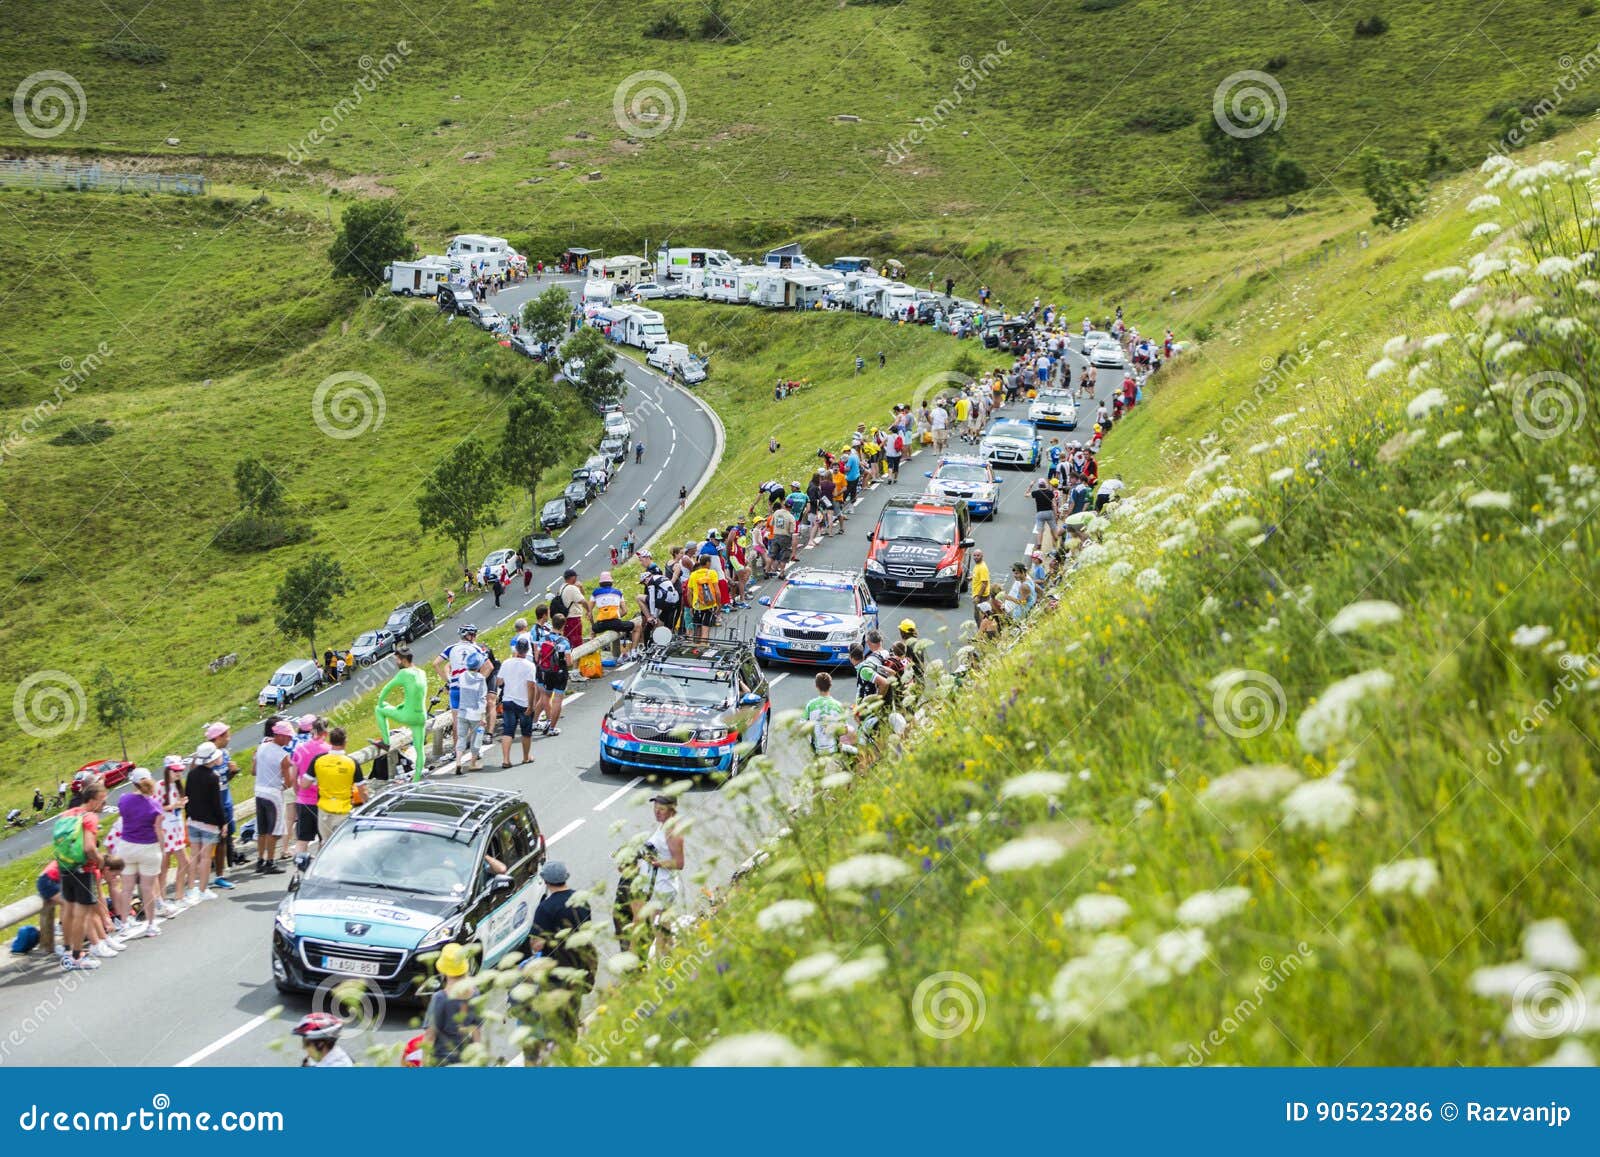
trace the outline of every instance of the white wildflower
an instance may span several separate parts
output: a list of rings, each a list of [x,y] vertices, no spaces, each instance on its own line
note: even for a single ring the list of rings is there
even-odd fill
[[[1444,433],[1437,439],[1436,446],[1440,449],[1444,449],[1462,440],[1464,436],[1463,432],[1459,430],[1452,430]]]
[[[1177,917],[1180,923],[1193,926],[1211,926],[1243,910],[1248,904],[1250,893],[1247,888],[1234,886],[1210,891],[1200,891],[1189,896],[1178,906]]]
[[[1500,361],[1509,360],[1522,352],[1527,348],[1525,343],[1513,340],[1503,343],[1496,351],[1494,361]]]
[[[1448,396],[1440,387],[1431,387],[1423,391],[1408,402],[1406,409],[1407,416],[1414,421],[1424,420],[1432,413],[1447,406],[1449,402]]]
[[[1107,576],[1112,582],[1122,583],[1132,576],[1135,570],[1133,564],[1124,560],[1119,560],[1107,568]]]
[[[715,1041],[700,1053],[692,1063],[692,1067],[803,1067],[812,1063],[804,1052],[781,1034],[766,1032],[756,1032],[735,1035]]]
[[[1138,590],[1145,594],[1153,594],[1165,586],[1165,578],[1156,567],[1148,567],[1138,573],[1134,581]]]
[[[1474,239],[1494,236],[1502,231],[1502,226],[1496,221],[1486,221],[1481,223],[1473,229],[1470,235]]]
[[[1473,992],[1477,995],[1485,997],[1512,997],[1525,981],[1539,970],[1521,961],[1480,968],[1472,973],[1469,982]]]
[[[1343,678],[1326,688],[1313,704],[1303,712],[1296,724],[1296,736],[1303,749],[1314,754],[1324,751],[1342,741],[1359,718],[1361,702],[1368,697],[1386,692],[1394,686],[1394,677],[1379,668]]]
[[[1569,276],[1578,270],[1578,263],[1564,256],[1558,255],[1552,255],[1543,259],[1536,265],[1534,270],[1535,274],[1543,278],[1552,279]]]
[[[1295,413],[1287,413],[1278,415],[1272,419],[1271,424],[1275,427],[1281,427],[1289,424],[1296,420],[1298,415]]]
[[[1367,380],[1372,380],[1388,374],[1398,368],[1398,364],[1391,357],[1383,357],[1369,367],[1366,374]]]
[[[1441,347],[1451,340],[1452,335],[1445,333],[1433,333],[1422,339],[1422,347],[1424,351],[1432,351]]]
[[[1066,853],[1065,847],[1055,839],[1039,836],[1025,836],[1004,843],[985,857],[985,865],[989,871],[997,873],[1029,870],[1049,865],[1061,859]]]
[[[1476,302],[1482,295],[1482,289],[1475,285],[1469,285],[1460,290],[1450,298],[1448,305],[1453,310],[1459,310]]]
[[[1520,625],[1511,633],[1510,640],[1512,645],[1521,648],[1533,648],[1544,642],[1552,636],[1552,630],[1548,625],[1539,624],[1537,625]]]
[[[1138,989],[1128,982],[1127,966],[1137,950],[1133,942],[1126,937],[1115,933],[1104,933],[1094,939],[1085,954],[1068,961],[1052,980],[1049,997],[1041,1011],[1060,1026],[1090,1023],[1096,1016],[1121,1011]]]
[[[825,878],[826,886],[831,890],[860,890],[883,887],[895,882],[909,874],[909,868],[901,861],[893,856],[881,853],[869,853],[852,857],[828,868]]]
[[[1164,985],[1175,977],[1187,975],[1204,961],[1209,950],[1209,943],[1203,929],[1196,927],[1166,932],[1157,937],[1150,947],[1136,952],[1129,964],[1130,979],[1150,987]]]
[[[1468,203],[1466,211],[1474,214],[1487,211],[1500,206],[1501,202],[1498,196],[1491,194],[1481,194]]]
[[[1361,600],[1347,605],[1338,612],[1328,626],[1328,630],[1336,636],[1366,631],[1400,622],[1404,616],[1402,610],[1395,604],[1386,600]]]
[[[613,975],[621,975],[637,970],[641,964],[641,960],[634,952],[624,951],[611,955],[607,961],[607,968]]]
[[[1295,467],[1284,467],[1272,472],[1268,477],[1270,482],[1277,485],[1281,485],[1286,483],[1294,477],[1295,471]]]
[[[828,975],[842,963],[841,957],[831,951],[822,951],[800,959],[790,966],[783,974],[784,983],[792,986],[815,982]]]
[[[1251,765],[1226,773],[1209,783],[1200,795],[1206,803],[1224,808],[1255,803],[1271,803],[1301,783],[1303,777],[1291,768],[1281,765]]]
[[[1484,490],[1474,493],[1465,499],[1465,505],[1470,509],[1475,509],[1509,511],[1513,505],[1513,497],[1509,492]]]
[[[828,992],[846,991],[881,974],[888,967],[885,959],[879,955],[871,955],[845,962],[839,965],[824,977],[818,986],[821,991]]]
[[[778,901],[768,906],[758,913],[756,920],[757,927],[763,931],[783,931],[795,928],[801,925],[817,911],[817,906],[809,900],[797,899],[787,899]]]
[[[1001,785],[998,796],[1003,799],[1054,798],[1064,794],[1071,782],[1067,775],[1057,772],[1038,770],[1013,777]]]
[[[1077,897],[1064,913],[1064,924],[1070,928],[1099,931],[1114,927],[1128,919],[1132,913],[1131,906],[1122,897],[1101,893],[1087,893]]]
[[[1559,918],[1550,918],[1532,922],[1525,927],[1522,939],[1523,958],[1530,964],[1539,968],[1574,973],[1583,968],[1587,955],[1574,938],[1565,921]]]
[[[1303,783],[1288,794],[1282,802],[1284,826],[1291,830],[1305,830],[1317,832],[1336,832],[1346,827],[1355,816],[1358,806],[1357,794],[1345,783],[1329,778],[1324,778]]]
[[[1506,261],[1498,259],[1488,259],[1474,263],[1469,279],[1474,283],[1479,283],[1495,275],[1506,271],[1509,267]]]
[[[1394,861],[1378,867],[1372,873],[1368,885],[1374,894],[1380,896],[1403,894],[1422,897],[1432,891],[1439,881],[1439,873],[1436,863],[1430,858],[1411,858]]]
[[[1430,271],[1424,275],[1423,280],[1427,282],[1444,281],[1458,281],[1464,279],[1467,275],[1467,270],[1458,266],[1450,266]]]

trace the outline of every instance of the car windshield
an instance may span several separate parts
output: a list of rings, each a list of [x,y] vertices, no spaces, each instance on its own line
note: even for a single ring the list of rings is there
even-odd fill
[[[682,704],[692,708],[718,708],[727,704],[732,696],[732,683],[727,681],[675,674],[669,666],[663,665],[642,673],[630,690],[630,697],[642,700]]]
[[[271,682],[271,686],[286,687],[292,686],[295,680],[294,674],[290,672],[283,672],[279,671],[273,676]]]
[[[1071,402],[1071,395],[1057,391],[1047,391],[1039,394],[1037,399],[1039,402],[1053,405],[1061,405]]]
[[[391,614],[386,625],[393,627],[403,627],[408,617],[408,611],[400,610]]]
[[[924,540],[947,546],[956,540],[956,517],[952,514],[899,509],[884,510],[880,520],[878,533],[880,538],[892,540]]]
[[[307,872],[308,881],[389,888],[447,897],[468,891],[477,857],[476,846],[458,842],[433,831],[389,828],[357,823],[345,825],[319,852]]]
[[[356,639],[354,646],[360,648],[376,646],[379,642],[380,638],[377,632],[365,632]]]
[[[985,437],[994,437],[1011,438],[1031,441],[1034,437],[1035,432],[1033,426],[1024,423],[1013,421],[999,421],[992,424],[985,432]]]
[[[848,588],[816,586],[806,586],[790,584],[782,590],[772,605],[779,609],[845,615],[856,614],[854,592]]]
[[[950,463],[940,467],[936,474],[936,478],[943,481],[974,483],[984,483],[990,481],[989,470],[983,465],[962,463],[958,464]]]

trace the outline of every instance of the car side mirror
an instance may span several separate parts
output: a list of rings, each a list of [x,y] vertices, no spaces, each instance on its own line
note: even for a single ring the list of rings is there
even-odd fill
[[[961,539],[961,547],[964,549],[970,549],[974,548],[976,544],[974,539],[970,538]]]
[[[869,531],[866,537],[869,543],[873,541],[874,537],[873,532]]]
[[[771,600],[770,596],[761,596],[758,600],[759,605],[766,607],[771,605]]]
[[[924,472],[924,476],[931,479],[933,476],[933,471],[928,471]]]
[[[621,692],[624,690],[624,683],[620,680],[613,680],[611,683],[611,687],[614,691]]]
[[[302,874],[307,871],[312,861],[312,857],[309,853],[303,852],[295,855],[294,860],[294,864],[297,871]]]
[[[494,876],[491,882],[491,891],[497,893],[509,891],[515,887],[515,880],[510,874],[499,874]]]

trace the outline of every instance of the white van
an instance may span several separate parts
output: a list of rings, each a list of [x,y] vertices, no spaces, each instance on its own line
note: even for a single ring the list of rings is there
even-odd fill
[[[452,238],[448,244],[445,257],[461,258],[469,275],[482,274],[507,273],[515,266],[525,265],[525,261],[504,238],[478,234],[462,234]]]
[[[706,362],[692,354],[683,342],[667,342],[656,346],[649,351],[646,357],[647,364],[670,375],[675,371],[677,380],[692,385],[706,380],[707,374]]]
[[[634,347],[648,350],[669,341],[663,316],[657,311],[636,306],[622,307],[625,315],[621,324],[620,335],[615,327],[612,332],[613,339]]]
[[[740,263],[725,250],[687,247],[674,247],[659,249],[656,256],[655,276],[657,281],[664,284],[674,282],[683,283],[691,296],[703,296],[703,288],[706,275],[713,270],[734,271]]]

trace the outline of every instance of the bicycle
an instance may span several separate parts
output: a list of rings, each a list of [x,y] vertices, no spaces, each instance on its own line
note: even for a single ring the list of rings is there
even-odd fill
[[[642,502],[637,505],[637,516],[636,525],[642,526],[646,516],[646,504]]]

